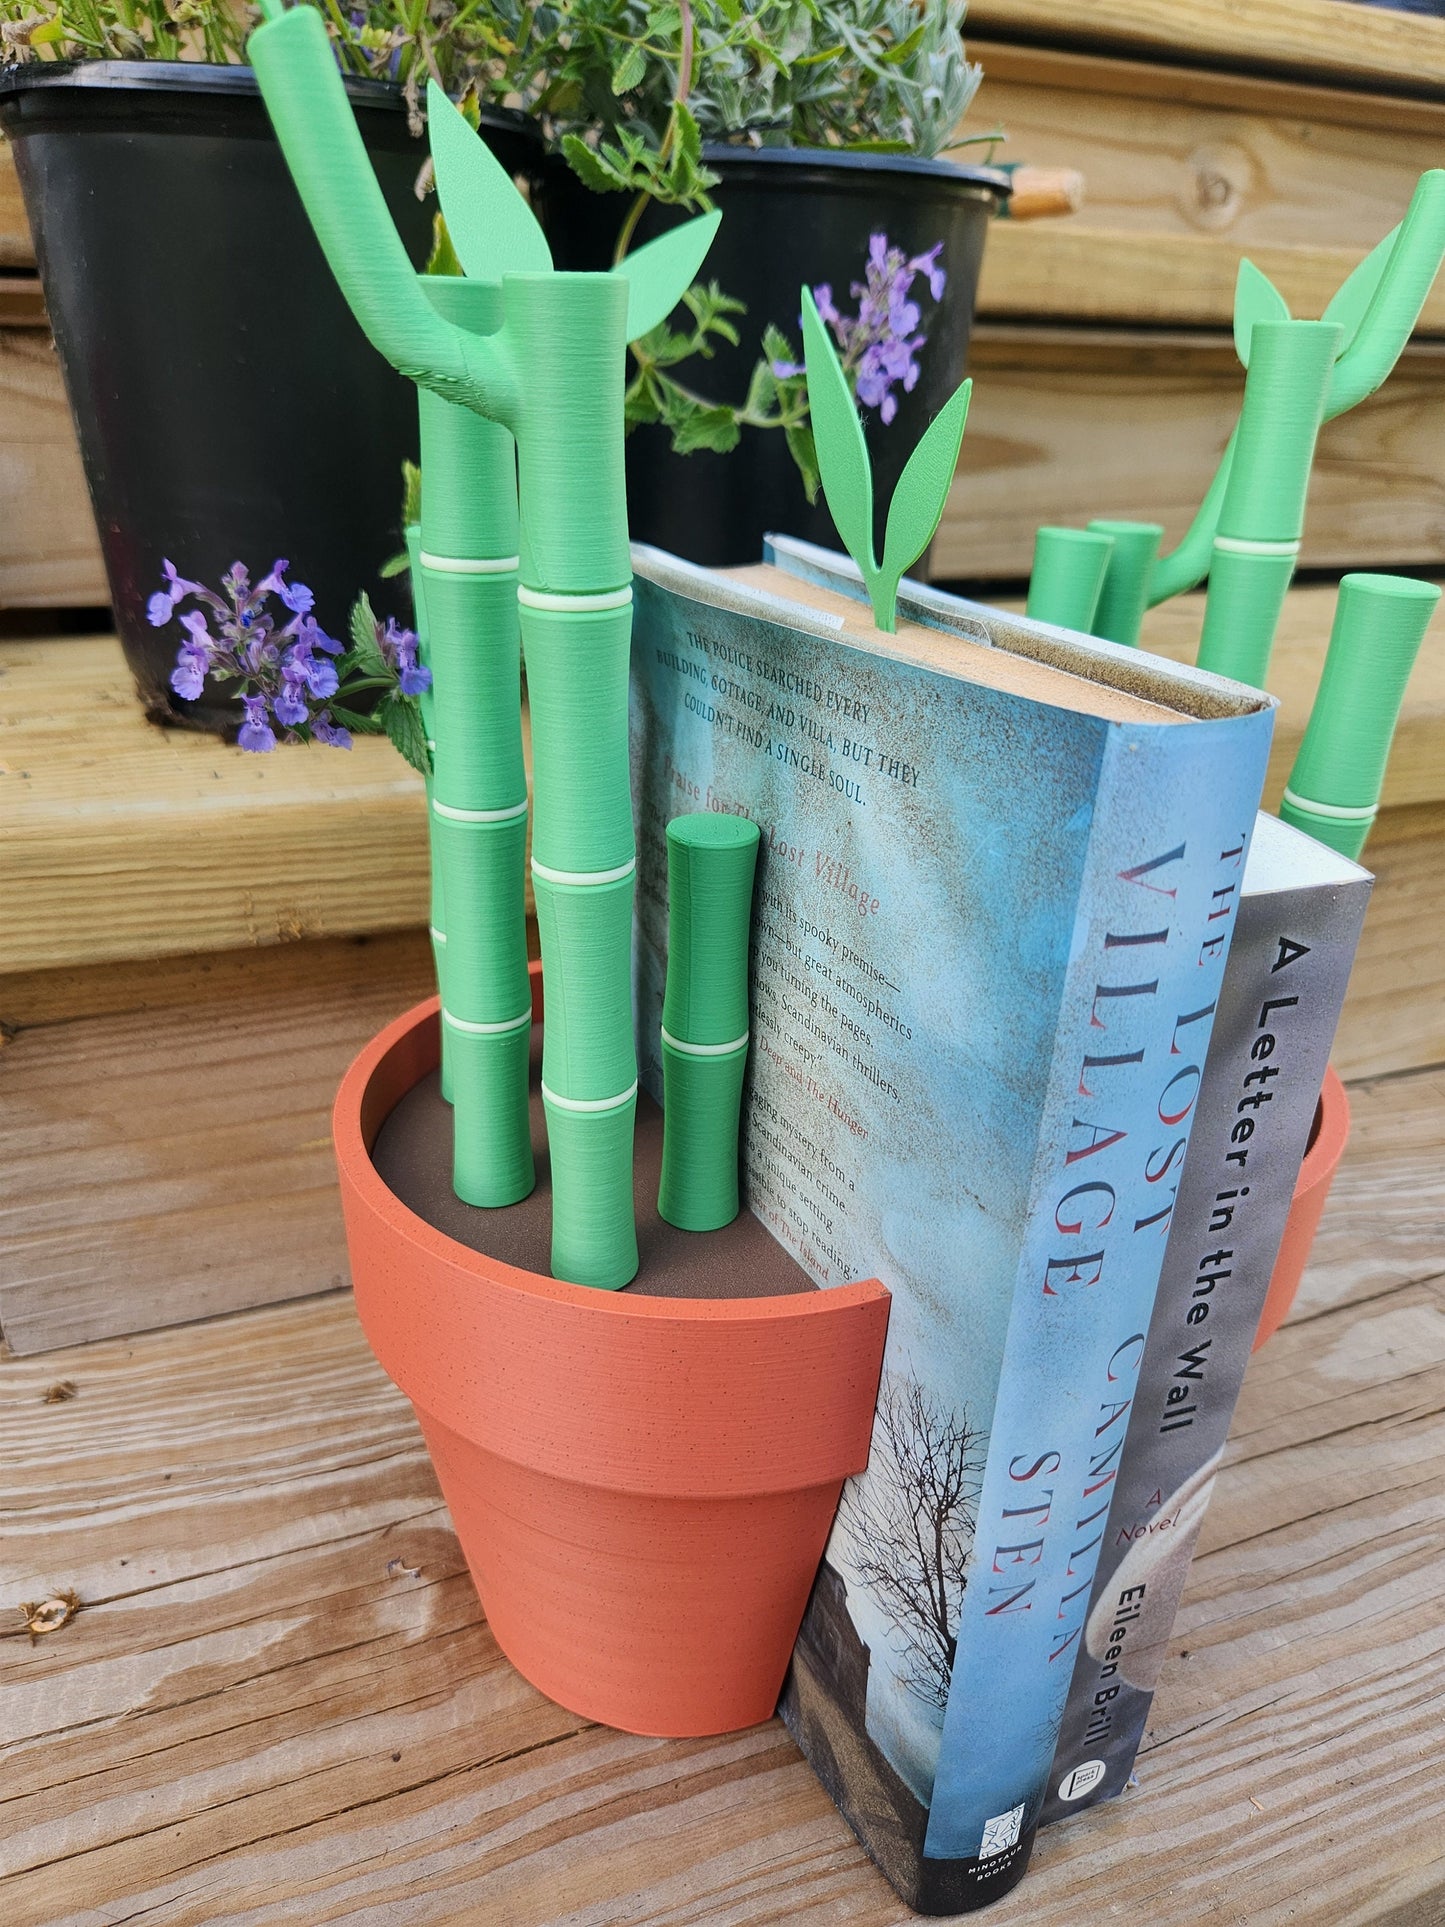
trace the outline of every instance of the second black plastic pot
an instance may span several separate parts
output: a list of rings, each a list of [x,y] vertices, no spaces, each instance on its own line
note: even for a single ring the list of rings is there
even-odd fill
[[[215,587],[235,559],[262,573],[280,556],[314,592],[321,626],[344,638],[351,601],[365,587],[383,609],[405,615],[404,586],[377,582],[377,568],[401,546],[401,460],[417,450],[415,390],[370,347],[335,286],[286,169],[249,68],[140,61],[24,65],[0,79],[0,123],[12,143],[107,567],[118,630],[146,709],[158,719],[229,731],[238,721],[237,705],[211,684],[193,704],[168,688],[180,631],[150,628],[145,609],[168,557],[182,575]],[[432,207],[413,193],[427,147],[410,135],[399,88],[353,79],[346,86],[385,198],[417,266],[429,250]],[[526,171],[536,150],[527,133],[489,124],[488,138],[512,171]]]
[[[858,312],[850,287],[864,280],[870,236],[880,232],[910,260],[940,244],[947,285],[935,304],[921,275],[913,287],[926,340],[916,356],[920,376],[911,393],[896,386],[897,415],[885,425],[877,408],[863,411],[880,521],[907,456],[963,376],[988,220],[1009,192],[1004,171],[894,155],[709,145],[704,160],[721,178],[712,196],[724,219],[701,275],[747,304],[747,316],[736,318],[741,344],[672,370],[684,384],[714,400],[742,403],[770,320],[800,349],[800,287],[828,283],[842,312]],[[648,424],[632,431],[628,453],[629,518],[632,536],[710,566],[759,561],[764,532],[778,531],[839,547],[823,498],[811,507],[782,433],[745,427],[733,452],[675,455],[666,429]],[[629,200],[590,192],[558,161],[549,164],[541,192],[541,211],[558,268],[608,267]],[[654,205],[644,215],[635,240],[643,243],[686,215]]]

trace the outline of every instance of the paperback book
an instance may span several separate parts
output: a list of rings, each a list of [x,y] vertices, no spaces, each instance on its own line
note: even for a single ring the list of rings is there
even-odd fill
[[[1042,1808],[1137,1380],[1256,815],[1271,730],[1271,699],[1223,680],[927,591],[904,591],[896,637],[877,633],[850,564],[779,540],[762,566],[723,576],[638,549],[631,718],[638,859],[635,990],[640,1075],[660,1097],[667,820],[685,810],[746,812],[762,830],[751,975],[753,1041],[742,1138],[746,1201],[822,1288],[877,1274],[894,1295],[870,1466],[847,1488],[795,1656],[783,1713],[826,1787],[901,1895],[921,1911],[957,1912],[991,1900],[1022,1877]]]
[[[1132,1770],[1248,1361],[1310,1131],[1373,880],[1361,867],[1271,816],[1260,816],[1246,866],[1235,929],[1117,1479],[1042,1816],[1045,1824],[1123,1791]]]

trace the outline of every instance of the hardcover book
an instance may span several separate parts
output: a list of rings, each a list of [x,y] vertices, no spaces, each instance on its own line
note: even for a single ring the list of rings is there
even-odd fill
[[[723,576],[638,549],[631,712],[638,865],[635,990],[641,1077],[660,1098],[667,820],[688,810],[744,811],[762,828],[751,974],[752,1049],[742,1137],[746,1201],[822,1287],[876,1274],[892,1289],[891,1320],[870,1467],[847,1488],[797,1649],[783,1713],[828,1790],[902,1896],[922,1911],[956,1912],[991,1900],[1021,1878],[1038,1822],[1134,1393],[1265,770],[1272,700],[1219,678],[907,586],[896,637],[877,633],[850,564],[779,540],[764,566]]]
[[[1119,1793],[1128,1783],[1247,1364],[1311,1127],[1373,880],[1364,869],[1271,816],[1260,816],[1249,854],[1231,947],[1120,1466],[1043,1812],[1044,1824]]]

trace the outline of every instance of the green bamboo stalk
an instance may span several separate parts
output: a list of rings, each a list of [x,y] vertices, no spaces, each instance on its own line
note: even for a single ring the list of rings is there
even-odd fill
[[[1342,327],[1340,348],[1323,409],[1323,421],[1333,420],[1376,391],[1388,377],[1411,334],[1445,253],[1445,169],[1430,169],[1419,178],[1404,220],[1353,270],[1327,306],[1322,320]],[[1157,559],[1151,576],[1148,601],[1151,607],[1197,586],[1209,571],[1220,514],[1229,485],[1236,441],[1233,433],[1188,532],[1174,551]],[[1255,323],[1243,331],[1242,347],[1246,356]],[[1248,263],[1241,263],[1241,293],[1246,287]],[[1240,338],[1240,302],[1236,299],[1236,337]],[[1277,298],[1280,315],[1288,315],[1281,299]]]
[[[486,233],[522,236],[529,261],[538,239],[504,174],[476,142],[469,150],[446,98],[432,90],[433,150],[445,207],[451,183],[463,261],[501,278],[501,326],[475,334],[438,311],[433,285],[419,289],[370,170],[317,14],[305,6],[278,13],[281,0],[263,0],[269,19],[247,45],[286,159],[338,282],[374,346],[423,388],[509,429],[516,439],[520,504],[520,613],[533,713],[536,791],[533,866],[548,1004],[542,1087],[551,1143],[554,1273],[577,1282],[616,1288],[636,1274],[631,1175],[636,1069],[630,1015],[630,921],[635,862],[627,766],[626,705],[632,591],[623,477],[625,341],[663,318],[693,277],[717,222],[715,216],[670,233],[608,275],[513,272],[487,251]],[[449,804],[454,756],[441,721],[460,668],[445,657],[438,571],[423,567],[433,657],[440,665],[435,813]],[[503,899],[510,888],[511,849],[499,815],[488,838],[469,841]],[[461,917],[450,855],[444,856],[448,1001],[456,999]],[[435,483],[428,473],[422,541],[430,549]],[[485,951],[479,924],[476,953],[500,983],[504,959]],[[490,228],[484,210],[499,193],[506,205]],[[467,600],[474,616],[485,596],[473,587]]]
[[[1095,531],[1044,525],[1037,530],[1026,612],[1030,618],[1085,633],[1090,633],[1113,547],[1112,537]]]
[[[517,422],[522,539],[520,605],[532,724],[535,807],[532,872],[547,1001],[542,1075],[553,1183],[552,1270],[560,1278],[614,1289],[632,1280],[638,1264],[632,1192],[632,1153],[637,1074],[631,1017],[630,956],[635,853],[628,767],[627,714],[632,595],[623,467],[623,399],[628,297],[623,281],[607,275],[533,274],[504,277],[507,327],[528,377]]]
[[[433,684],[434,767],[430,805],[431,831],[446,918],[442,1023],[445,1072],[450,1071],[454,1117],[453,1187],[459,1197],[478,1206],[503,1206],[526,1196],[535,1182],[528,1104],[531,1007],[527,965],[524,894],[527,798],[520,725],[520,654],[516,596],[519,546],[514,443],[507,429],[423,388],[419,393],[423,494],[419,557]],[[421,277],[422,292],[442,317],[477,334],[491,334],[502,321],[502,294],[496,286],[449,277]]]
[[[664,1142],[658,1209],[663,1220],[690,1231],[714,1230],[731,1222],[739,1210],[739,1131],[741,1096],[749,1042],[748,960],[753,887],[760,836],[758,826],[746,817],[700,812],[675,819],[668,825],[668,957],[661,1039],[664,1080]]]
[[[1160,524],[1122,520],[1092,519],[1087,530],[1109,537],[1113,544],[1089,634],[1130,647],[1138,646],[1142,619],[1148,600],[1151,574],[1164,530]]]
[[[1232,465],[1213,545],[1198,666],[1262,688],[1280,612],[1294,571],[1303,530],[1305,501],[1316,441],[1342,331],[1336,323],[1285,320],[1255,322],[1252,332],[1249,368]]]
[[[1324,673],[1279,812],[1282,819],[1351,858],[1360,856],[1376,815],[1392,741],[1410,672],[1442,591],[1437,585],[1402,577],[1357,572],[1342,578]]]

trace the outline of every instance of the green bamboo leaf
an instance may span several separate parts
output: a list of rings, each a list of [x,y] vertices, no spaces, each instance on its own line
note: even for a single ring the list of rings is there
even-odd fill
[[[823,490],[837,530],[845,547],[867,579],[876,574],[872,537],[873,499],[870,461],[855,404],[830,335],[819,315],[810,288],[802,289],[804,356],[813,435]]]
[[[1292,317],[1286,302],[1266,276],[1246,258],[1241,258],[1237,276],[1234,305],[1234,340],[1238,357],[1244,367],[1248,369],[1250,340],[1254,322],[1288,320]]]
[[[507,172],[434,80],[428,84],[429,138],[439,197],[452,245],[469,277],[496,282],[507,272],[548,272],[552,267],[550,252],[541,228]]]
[[[910,456],[894,492],[888,511],[882,570],[896,600],[898,580],[923,551],[934,534],[943,513],[955,473],[970,402],[971,380],[964,381],[927,429]]]
[[[626,279],[629,285],[627,340],[637,340],[663,321],[688,290],[709,249],[722,217],[715,211],[675,227],[624,258],[613,271]]]
[[[1346,278],[1328,304],[1320,319],[1341,326],[1343,331],[1337,360],[1351,345],[1388,267],[1400,229],[1399,225],[1374,247]]]

